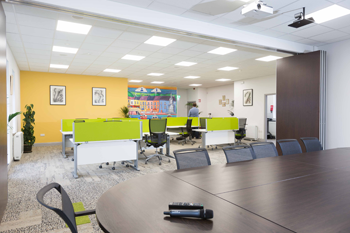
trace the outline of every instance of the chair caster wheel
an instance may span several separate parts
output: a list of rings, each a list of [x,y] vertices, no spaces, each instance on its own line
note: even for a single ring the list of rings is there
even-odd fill
[[[211,149],[214,150],[214,148]]]
[[[169,158],[168,162],[170,163],[171,161]]]
[[[129,164],[127,164],[126,167],[129,167]]]
[[[72,161],[74,161],[74,158],[72,158]]]
[[[100,165],[99,168],[102,169],[102,165]]]
[[[115,170],[115,167],[112,167],[112,170]]]
[[[107,162],[106,165],[109,165],[109,162]]]
[[[145,165],[146,164],[149,162],[145,161]]]
[[[159,166],[160,165],[163,163],[159,162]]]
[[[214,148],[217,149],[217,147]]]
[[[209,149],[209,146],[206,147]]]
[[[200,148],[200,146],[197,147]]]

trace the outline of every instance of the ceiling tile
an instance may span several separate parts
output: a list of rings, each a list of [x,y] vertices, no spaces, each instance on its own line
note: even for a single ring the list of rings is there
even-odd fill
[[[260,34],[273,37],[279,37],[283,35],[285,35],[285,33],[283,32],[276,31],[271,29],[267,29],[269,30],[265,30],[258,33]]]
[[[105,50],[106,50],[108,46],[104,45],[90,43],[84,42],[82,46],[79,48],[81,49],[94,51],[101,52],[101,53]]]
[[[350,26],[348,27],[347,27],[339,29],[340,31],[345,32],[350,34]]]
[[[55,20],[44,18],[37,17],[28,15],[20,14],[16,14],[17,23],[20,25],[32,27],[39,28],[54,30],[55,30],[57,23],[57,21]]]
[[[177,1],[169,0],[155,0],[158,2],[164,3],[170,5],[171,5],[188,9],[192,8],[194,5],[198,4],[203,0],[175,0]]]
[[[149,39],[151,37],[150,35],[146,35],[130,32],[125,32],[117,39],[123,40],[137,42],[142,42],[142,43]]]
[[[347,15],[345,16],[322,23],[321,25],[331,28],[335,29],[339,29],[345,27],[350,26],[350,15]]]
[[[158,51],[163,48],[165,47],[159,46],[146,44],[142,44],[140,45],[134,49],[140,50],[154,52]]]
[[[46,55],[51,55],[51,51],[47,50],[32,49],[26,48],[25,49],[25,50],[27,54],[31,54]]]
[[[88,35],[85,40],[84,43],[90,43],[95,44],[104,45],[108,46],[113,43],[115,39],[111,38],[96,36],[94,36]]]
[[[111,46],[119,47],[124,48],[134,49],[135,48],[141,44],[140,42],[136,42],[128,41],[117,39]]]
[[[64,40],[60,40],[56,39],[53,41],[53,45],[58,46],[66,47],[75,48],[79,48],[82,44],[82,42],[70,41]]]
[[[286,34],[278,38],[290,41],[295,41],[303,39],[302,37],[296,36],[292,34]]]
[[[24,26],[19,26],[20,33],[24,35],[37,36],[37,37],[52,38],[54,37],[55,32],[54,30],[50,30],[46,29],[36,28]]]
[[[169,45],[168,47],[172,48],[187,49],[194,47],[197,44],[195,43],[179,40],[178,40],[174,42]]]
[[[13,12],[9,12],[5,11],[6,18],[6,22],[9,23],[16,24],[15,14]]]
[[[53,44],[53,39],[41,37],[37,37],[26,35],[22,35],[23,42],[26,43],[30,43],[39,44],[48,45],[52,46]]]
[[[29,43],[25,42],[23,43],[26,50],[27,49],[31,49],[46,50],[50,51],[52,50],[52,46],[51,45],[39,44]]]
[[[153,3],[148,6],[148,9],[157,11],[161,12],[175,15],[179,15],[185,12],[188,9],[184,9],[186,8],[171,5],[156,1],[153,2]]]
[[[150,4],[151,4],[153,0],[109,0],[112,1],[117,2],[119,3],[131,5],[139,7],[146,7]]]
[[[6,32],[13,33],[19,33],[18,28],[16,24],[6,23]]]
[[[6,33],[6,36],[7,40],[14,41],[22,41],[20,35],[15,33]]]
[[[184,51],[184,49],[174,48],[168,47],[166,47],[161,49],[157,52],[163,53],[174,54],[174,55],[179,53],[183,51]]]
[[[184,51],[178,54],[178,55],[183,56],[193,57],[197,56],[201,54],[203,54],[203,52],[190,50],[185,50],[187,51]]]
[[[325,33],[332,31],[330,28],[315,24],[311,27],[297,31],[297,32],[291,34],[305,38],[308,38]]]
[[[96,36],[109,38],[114,39],[118,38],[122,33],[124,31],[119,30],[115,30],[99,27],[94,27],[96,26],[92,27],[89,33],[90,36]]]
[[[326,42],[332,40],[333,40],[340,37],[347,36],[348,34],[344,32],[333,30],[335,31],[333,31],[326,33],[313,37],[309,38],[311,39],[323,42],[326,41]]]
[[[124,55],[131,51],[131,49],[129,48],[113,47],[109,47],[103,52],[112,53],[122,54]]]
[[[7,40],[7,42],[10,46],[11,48],[16,47],[23,48],[23,45],[21,41],[9,40]]]
[[[55,34],[55,39],[62,40],[72,41],[79,42],[83,42],[86,37],[86,35],[76,34],[64,32],[58,31],[56,31]]]

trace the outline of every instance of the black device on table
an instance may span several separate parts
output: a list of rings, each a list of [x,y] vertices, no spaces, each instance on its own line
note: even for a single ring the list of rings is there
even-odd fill
[[[183,209],[193,210],[200,209],[204,209],[204,208],[203,204],[199,203],[182,202],[171,202],[173,203],[169,203],[169,210],[174,210],[174,209],[178,210]]]
[[[169,203],[169,211],[164,211],[164,215],[170,215],[170,217],[188,217],[205,219],[209,219],[213,218],[213,211],[209,209],[204,209],[204,205],[200,203],[182,202],[171,202],[173,203]]]

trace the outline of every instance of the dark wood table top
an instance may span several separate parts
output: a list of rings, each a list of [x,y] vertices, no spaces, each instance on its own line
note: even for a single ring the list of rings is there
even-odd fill
[[[110,189],[99,198],[96,208],[96,215],[102,229],[106,232],[197,232],[205,231],[212,232],[328,232],[350,232],[350,168],[347,172],[347,167],[350,163],[350,149],[338,149],[324,151],[261,159],[224,165],[217,165],[201,168],[159,173],[135,178],[119,184]],[[168,210],[168,204],[175,201],[184,202],[200,202],[208,209],[213,209],[214,216],[213,220],[184,219],[165,217],[162,212]]]

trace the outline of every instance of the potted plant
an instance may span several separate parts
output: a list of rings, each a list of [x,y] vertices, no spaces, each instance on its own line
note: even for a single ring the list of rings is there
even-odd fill
[[[15,118],[16,116],[21,114],[21,112],[15,112],[17,113],[10,114],[8,118],[8,125],[11,121],[11,120]],[[9,124],[8,126],[12,129],[12,128]]]
[[[32,147],[35,142],[34,130],[35,118],[34,120],[35,112],[34,110],[33,112],[33,104],[31,104],[25,106],[26,112],[23,113],[24,118],[23,121],[23,126],[22,130],[24,139],[24,153],[31,153],[32,151]]]
[[[129,115],[129,108],[125,106],[123,108],[122,106],[120,110],[124,118],[130,118]]]

